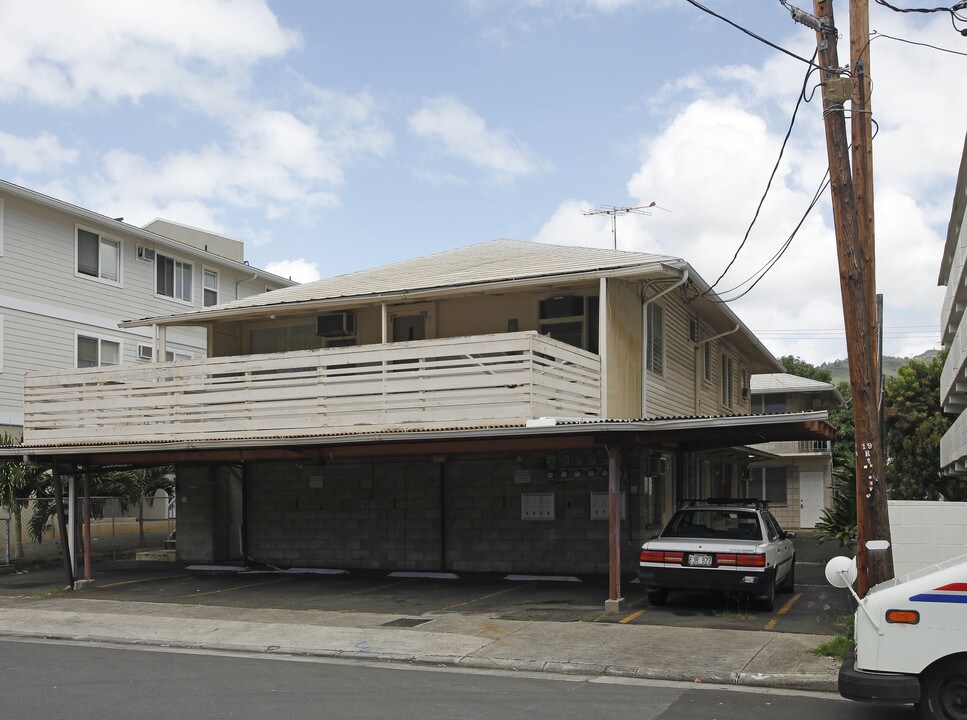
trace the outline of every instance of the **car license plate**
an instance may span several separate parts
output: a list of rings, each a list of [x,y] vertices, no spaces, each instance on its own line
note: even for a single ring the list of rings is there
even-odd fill
[[[709,554],[691,554],[688,558],[688,566],[705,567],[710,567],[712,564],[712,556]]]

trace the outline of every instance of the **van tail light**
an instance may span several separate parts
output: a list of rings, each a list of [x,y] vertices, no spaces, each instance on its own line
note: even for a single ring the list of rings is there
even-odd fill
[[[886,620],[888,623],[901,624],[917,624],[920,618],[919,611],[892,609],[886,612]]]
[[[766,563],[766,556],[763,554],[751,554],[741,553],[737,554],[727,553],[721,553],[716,555],[716,563],[720,566],[745,567],[765,567]]]

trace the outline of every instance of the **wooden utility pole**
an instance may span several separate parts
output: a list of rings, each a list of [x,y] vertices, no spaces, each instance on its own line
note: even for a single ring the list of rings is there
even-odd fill
[[[856,440],[857,547],[858,593],[862,598],[873,585],[893,577],[892,551],[888,550],[868,550],[868,540],[891,540],[883,472],[884,468],[879,416],[877,345],[875,305],[875,280],[873,260],[871,155],[869,133],[854,127],[863,146],[854,150],[855,163],[851,174],[845,118],[845,102],[852,95],[862,98],[861,108],[853,107],[853,116],[869,119],[866,74],[849,91],[843,90],[836,43],[837,37],[831,0],[814,0],[814,13],[822,25],[817,32],[818,58],[822,70],[824,118],[830,174],[830,182],[849,364]],[[851,21],[856,20],[859,33],[868,27],[866,4],[863,0],[851,0]],[[868,55],[868,28],[865,39],[855,45]],[[865,18],[854,18],[860,12]]]

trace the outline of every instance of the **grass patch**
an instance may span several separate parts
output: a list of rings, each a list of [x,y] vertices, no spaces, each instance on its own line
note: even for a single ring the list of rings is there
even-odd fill
[[[853,629],[854,615],[849,615],[840,619],[837,625],[841,629],[841,633],[836,635],[809,651],[815,655],[834,658],[842,660],[852,651],[853,645]]]

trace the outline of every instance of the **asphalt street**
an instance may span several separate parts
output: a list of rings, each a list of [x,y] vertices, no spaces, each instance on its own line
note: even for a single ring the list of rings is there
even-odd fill
[[[3,704],[5,717],[87,720],[168,720],[174,718],[255,720],[271,717],[283,720],[298,718],[423,720],[429,718],[539,718],[572,719],[634,717],[640,720],[746,720],[750,717],[792,717],[831,720],[913,720],[913,709],[870,706],[848,702],[831,695],[783,690],[723,689],[719,687],[630,679],[406,667],[316,659],[260,656],[66,643],[0,640],[0,666],[4,679]]]

